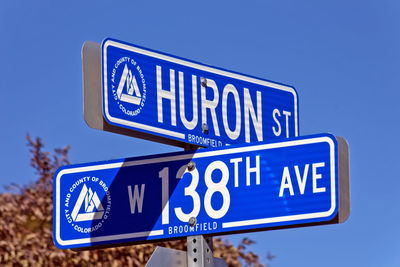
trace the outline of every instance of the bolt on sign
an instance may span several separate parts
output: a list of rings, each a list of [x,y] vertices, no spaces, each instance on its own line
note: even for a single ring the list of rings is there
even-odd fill
[[[229,144],[257,142],[298,136],[298,97],[294,87],[230,71],[148,49],[112,39],[105,39],[101,45],[90,42],[85,42],[82,52],[84,76],[84,101],[85,119],[90,127],[184,147],[190,145],[206,147],[219,147]]]
[[[102,246],[110,246],[123,243],[144,243],[157,240],[164,240],[194,235],[214,235],[312,225],[337,223],[345,221],[349,214],[349,165],[347,141],[340,137],[334,137],[328,133],[310,136],[285,139],[277,142],[266,142],[236,145],[220,148],[211,148],[141,157],[123,159],[61,167],[54,176],[54,205],[53,236],[55,244],[60,248],[82,248]]]

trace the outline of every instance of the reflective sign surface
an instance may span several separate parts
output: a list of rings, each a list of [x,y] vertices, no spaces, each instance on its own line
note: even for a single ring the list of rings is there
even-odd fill
[[[218,147],[228,144],[245,143],[298,136],[298,97],[293,87],[221,69],[110,39],[106,39],[102,45],[103,114],[107,122],[112,125],[122,127],[148,135],[154,135],[166,140],[170,140],[207,147]]]
[[[278,142],[231,146],[221,149],[201,149],[193,151],[67,166],[59,169],[54,178],[54,243],[61,248],[69,248],[135,242],[143,243],[152,240],[164,239],[203,234],[219,234],[227,232],[262,230],[278,226],[328,221],[336,216],[339,204],[338,195],[338,148],[336,138],[327,134],[296,138]]]

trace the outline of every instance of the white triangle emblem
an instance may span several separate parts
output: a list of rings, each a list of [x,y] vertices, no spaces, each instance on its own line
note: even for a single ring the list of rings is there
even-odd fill
[[[76,222],[85,221],[97,220],[102,218],[104,213],[104,209],[98,197],[97,193],[92,191],[91,188],[87,188],[85,184],[84,184],[71,214],[72,219]],[[80,213],[79,212],[84,203],[84,212]]]
[[[131,104],[140,105],[141,98],[141,94],[135,77],[132,73],[128,68],[126,63],[118,86],[117,93],[117,95],[118,99],[124,102],[131,103]],[[123,92],[124,87],[126,87],[126,93]]]

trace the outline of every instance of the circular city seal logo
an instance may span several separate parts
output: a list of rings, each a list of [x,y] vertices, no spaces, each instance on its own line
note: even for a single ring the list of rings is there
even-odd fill
[[[133,58],[127,57],[121,57],[115,64],[112,73],[112,80],[111,78],[112,86],[113,97],[116,102],[119,108],[123,113],[129,116],[134,117],[140,113],[145,103],[146,99],[146,83],[145,78],[143,72],[141,68]]]
[[[111,209],[111,195],[107,184],[100,178],[92,176],[86,176],[78,179],[73,183],[69,189],[65,199],[65,208],[64,213],[68,223],[72,226],[74,230],[80,233],[91,233],[96,231],[101,228],[109,216]]]

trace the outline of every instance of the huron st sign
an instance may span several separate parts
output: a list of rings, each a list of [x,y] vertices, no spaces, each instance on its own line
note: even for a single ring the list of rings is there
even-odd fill
[[[84,73],[84,88],[92,95],[101,93],[101,111],[90,112],[99,108],[85,100],[85,119],[92,128],[103,129],[161,142],[182,146],[189,144],[207,147],[219,147],[227,144],[246,143],[298,136],[298,96],[293,87],[214,67],[111,39],[106,39],[101,46],[101,85],[98,81],[100,76],[90,69],[99,63],[99,46],[93,43],[86,43],[83,49]],[[94,119],[101,123],[93,123]],[[98,119],[101,115],[104,120]]]

